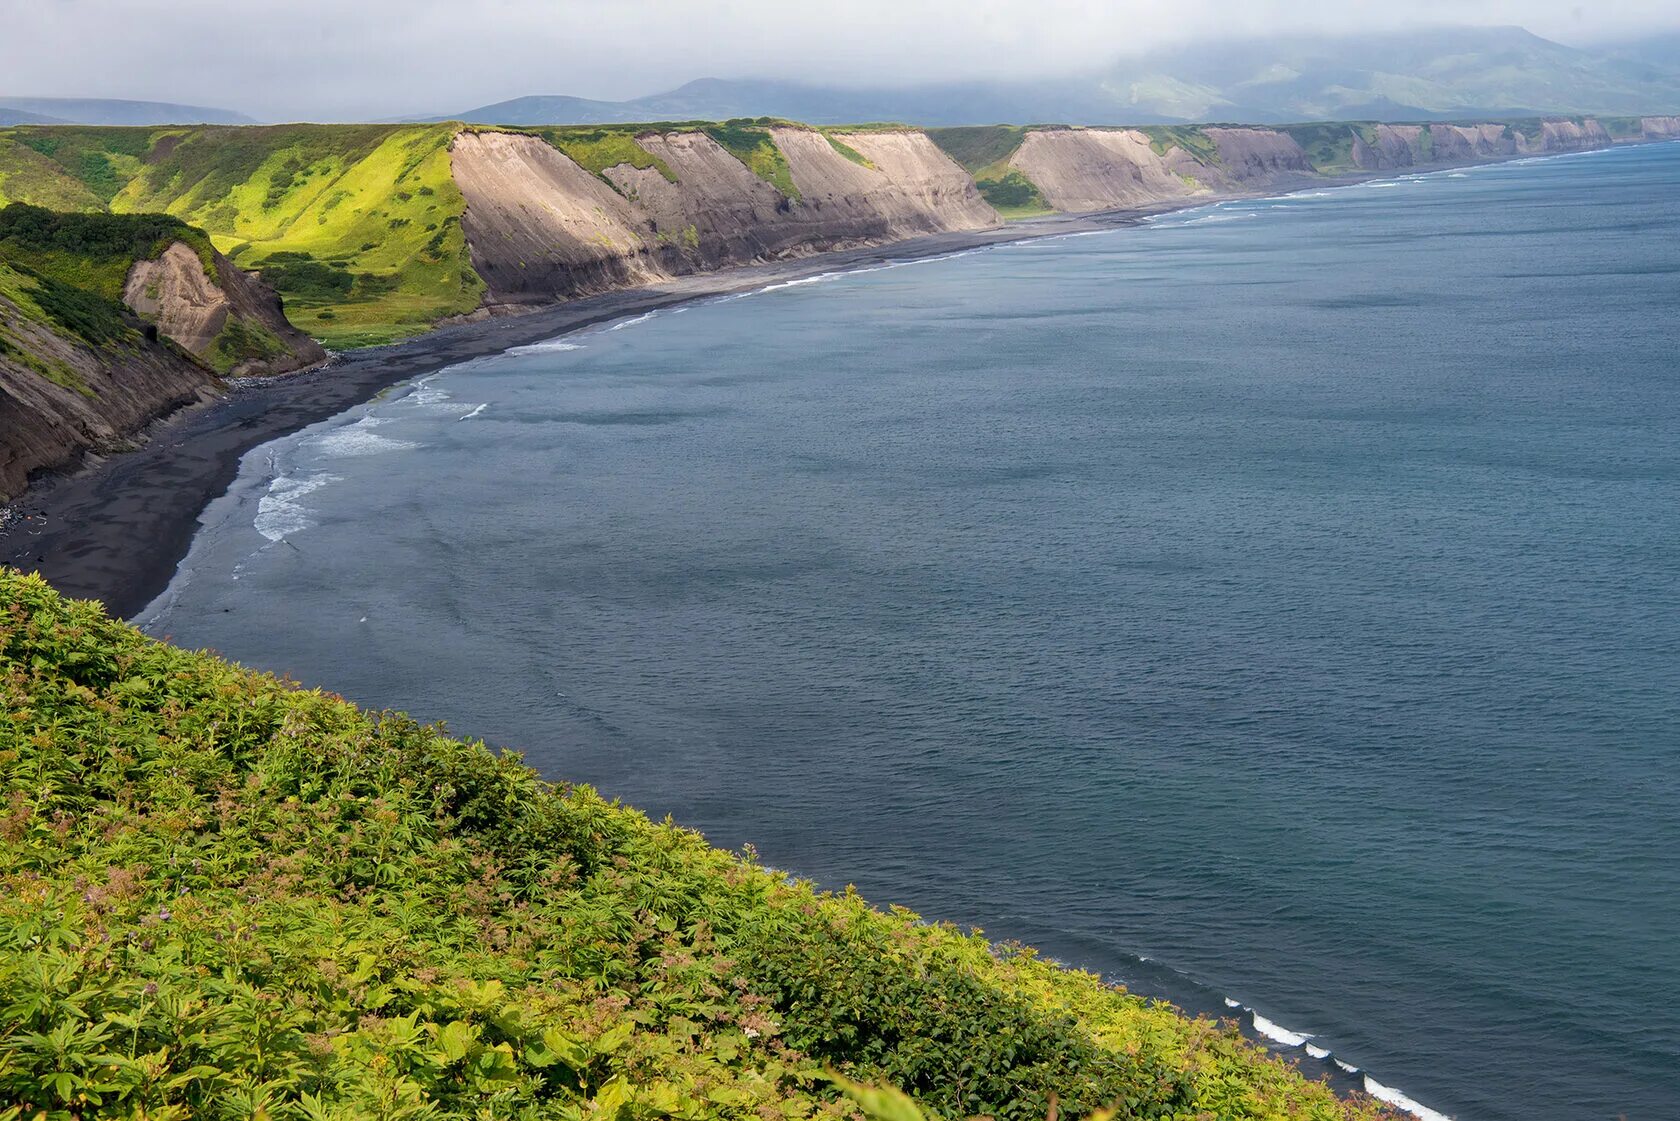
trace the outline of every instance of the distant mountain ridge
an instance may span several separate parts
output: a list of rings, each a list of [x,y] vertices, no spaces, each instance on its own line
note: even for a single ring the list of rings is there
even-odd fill
[[[37,97],[0,97],[0,124],[78,124],[116,126],[144,126],[174,124],[254,124],[253,118],[228,109],[159,102],[106,99]]]
[[[1545,114],[1632,114],[1680,112],[1680,62],[1665,45],[1639,57],[1628,44],[1615,52],[1578,49],[1546,40],[1520,28],[1460,28],[1336,37],[1281,37],[1204,44],[1122,60],[1098,72],[1039,81],[981,81],[896,87],[852,88],[773,80],[700,79],[663,93],[617,102],[566,96],[522,97],[430,119],[507,125],[623,123],[771,116],[823,124],[888,120],[934,127],[999,123],[1152,124],[1222,121],[1273,123],[1334,119],[1397,121]]]

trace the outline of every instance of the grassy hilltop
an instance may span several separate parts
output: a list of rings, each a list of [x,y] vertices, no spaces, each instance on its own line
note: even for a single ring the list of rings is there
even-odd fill
[[[1183,1015],[1013,948],[815,889],[573,786],[545,784],[516,757],[152,640],[88,604],[62,600],[38,579],[0,570],[0,782],[0,1119],[151,1118],[750,1118],[974,1116],[1020,1119],[1085,1116],[1108,1108],[1127,1118],[1371,1119],[1388,1116],[1377,1103],[1347,1104],[1223,1026]],[[829,1071],[882,1090],[843,1089]]]
[[[441,318],[475,309],[484,289],[470,261],[459,223],[464,204],[449,171],[448,147],[455,126],[292,125],[263,127],[125,128],[65,126],[0,129],[0,203],[24,201],[58,210],[169,214],[204,230],[220,250],[245,269],[257,269],[287,300],[288,314],[297,325],[336,347],[384,342],[421,332]]]

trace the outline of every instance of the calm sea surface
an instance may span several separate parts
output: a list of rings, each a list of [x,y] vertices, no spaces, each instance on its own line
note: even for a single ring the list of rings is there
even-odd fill
[[[524,750],[548,776],[584,781],[821,881],[1042,945],[1058,956],[1203,1008],[1239,1001],[1274,1035],[1293,1032],[1374,1080],[1458,1119],[1680,1118],[1680,143],[1416,177],[1180,213],[1144,226],[833,277],[686,308],[456,367],[249,455],[236,489],[212,507],[182,577],[146,616],[151,631]]]

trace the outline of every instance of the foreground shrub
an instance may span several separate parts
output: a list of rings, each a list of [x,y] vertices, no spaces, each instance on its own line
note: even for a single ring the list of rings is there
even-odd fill
[[[344,701],[150,640],[89,604],[62,600],[37,578],[0,571],[0,1119],[149,1118],[793,1118],[920,1115],[897,1084],[928,1112],[1024,1119],[1087,1114],[1106,1108],[1123,1117],[1379,1118],[1375,1102],[1345,1103],[1220,1025],[1194,1020],[1033,956],[812,887],[708,846],[699,836],[607,802],[587,788],[545,783],[518,760],[390,713],[365,713]]]

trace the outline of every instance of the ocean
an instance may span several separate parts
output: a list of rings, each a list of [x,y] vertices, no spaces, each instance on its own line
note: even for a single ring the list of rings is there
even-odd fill
[[[1010,938],[1189,1006],[1242,1017],[1313,1073],[1340,1073],[1424,1114],[1486,1121],[1680,1116],[1680,143],[1449,171],[1178,212],[1132,227],[816,278],[648,315],[450,368],[248,455],[233,490],[211,507],[179,576],[141,618],[150,631],[517,749],[549,777],[581,781],[817,881]]]

